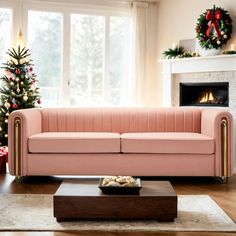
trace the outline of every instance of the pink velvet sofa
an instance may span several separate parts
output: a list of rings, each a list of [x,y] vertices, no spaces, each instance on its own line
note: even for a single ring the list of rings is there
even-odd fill
[[[15,111],[10,115],[8,124],[9,132],[9,165],[10,173],[18,178],[23,176],[46,175],[121,175],[144,176],[212,176],[224,178],[232,175],[233,161],[233,120],[231,114],[225,110],[215,109],[183,108],[41,108],[43,109],[35,108]]]

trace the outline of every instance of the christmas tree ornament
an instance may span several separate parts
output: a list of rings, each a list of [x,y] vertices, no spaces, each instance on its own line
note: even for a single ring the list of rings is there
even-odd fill
[[[2,127],[0,127],[0,133],[2,131]]]
[[[37,101],[38,104],[41,104],[41,100],[39,98]]]
[[[27,101],[28,100],[28,96],[26,95],[24,95],[23,98],[24,101]]]
[[[31,108],[35,107],[37,102],[40,98],[39,91],[38,89],[34,90],[32,88],[32,80],[36,78],[36,74],[34,77],[30,74],[28,74],[28,68],[33,68],[32,60],[29,59],[30,55],[29,51],[22,43],[18,43],[13,45],[13,47],[7,51],[9,58],[5,64],[4,62],[2,66],[4,75],[0,79],[0,93],[1,95],[0,100],[0,104],[4,104],[0,109],[0,125],[1,129],[0,136],[0,145],[7,145],[8,139],[7,140],[8,134],[8,122],[8,118],[11,112],[18,109],[22,109]],[[22,40],[22,33],[20,37]]]
[[[15,72],[17,75],[21,74],[21,70],[17,68],[15,71]]]
[[[8,109],[9,109],[11,105],[10,103],[6,102],[5,101],[4,106]]]
[[[12,103],[12,108],[15,109],[19,108],[18,107],[18,106],[15,102],[13,105]]]
[[[202,48],[207,49],[215,49],[222,48],[222,46],[226,44],[229,39],[231,38],[232,30],[232,20],[228,12],[229,11],[227,11],[220,7],[215,7],[215,5],[212,9],[208,9],[203,13],[200,15],[197,21],[196,30],[196,36],[199,42],[199,44]]]

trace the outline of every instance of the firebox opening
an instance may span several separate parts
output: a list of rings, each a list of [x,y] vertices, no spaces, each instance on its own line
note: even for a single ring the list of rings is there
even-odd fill
[[[227,82],[218,82],[216,83],[213,82],[209,83],[180,83],[180,106],[215,106],[228,107],[229,105],[229,83]]]

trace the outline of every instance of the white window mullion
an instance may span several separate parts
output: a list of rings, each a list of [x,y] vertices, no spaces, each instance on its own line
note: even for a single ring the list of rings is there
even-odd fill
[[[63,98],[62,103],[64,106],[68,106],[69,104],[69,92],[70,74],[70,28],[71,30],[70,23],[70,13],[66,12],[64,12],[63,31],[63,53],[62,60],[63,70],[62,77],[63,75],[62,82],[62,95],[63,93],[62,100]]]
[[[110,16],[106,16],[105,19],[105,29],[104,52],[104,64],[103,89],[103,97],[105,104],[108,100],[109,102],[110,90],[109,82],[110,72],[110,68],[109,70],[110,62],[109,58],[110,52],[110,45],[109,41],[110,35]]]

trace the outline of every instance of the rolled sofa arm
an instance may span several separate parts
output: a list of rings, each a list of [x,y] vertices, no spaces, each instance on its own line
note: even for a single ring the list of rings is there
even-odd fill
[[[28,137],[35,134],[42,132],[42,121],[40,108],[32,108],[28,109],[24,109],[15,111],[10,114],[8,122],[8,138],[9,160],[9,170],[11,175],[15,175],[17,178],[23,176],[27,175],[27,164],[28,142]]]
[[[227,177],[232,175],[233,171],[234,144],[233,131],[234,127],[232,115],[227,111],[220,109],[202,109],[201,126],[201,133],[210,136],[214,138],[215,142],[215,176],[223,177]]]

